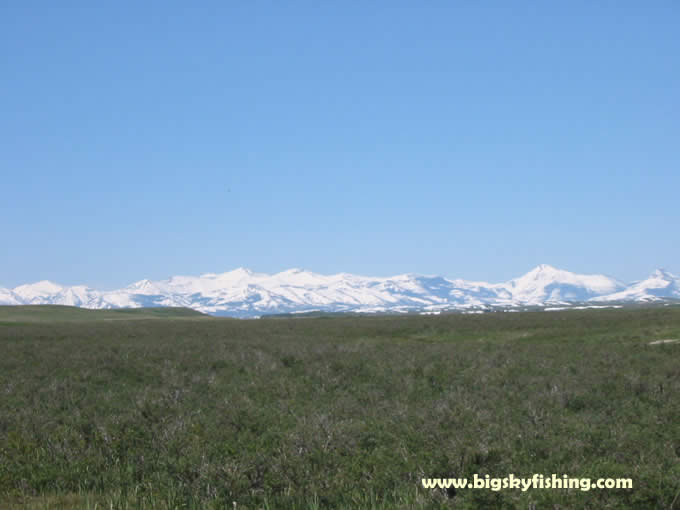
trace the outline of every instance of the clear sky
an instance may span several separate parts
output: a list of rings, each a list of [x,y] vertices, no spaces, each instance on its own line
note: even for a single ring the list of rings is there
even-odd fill
[[[46,279],[109,289],[141,279],[225,271],[241,266],[268,273],[297,266],[322,273],[349,272],[380,276],[409,272],[498,281],[520,275],[541,262],[577,272],[603,272],[627,281],[643,278],[656,267],[680,271],[680,2],[543,2],[258,2],[52,2],[0,1],[0,287]]]

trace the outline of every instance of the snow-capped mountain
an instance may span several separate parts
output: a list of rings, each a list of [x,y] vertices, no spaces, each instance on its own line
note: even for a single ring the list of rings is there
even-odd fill
[[[581,275],[558,269],[543,263],[526,274],[509,282],[513,301],[523,304],[535,304],[561,302],[586,301],[593,298],[618,292],[625,288],[624,284],[612,278],[602,275]]]
[[[647,279],[633,283],[618,292],[595,298],[594,300],[615,301],[627,301],[644,302],[657,301],[669,298],[680,299],[680,278],[662,269],[658,269],[651,274]]]
[[[15,294],[10,290],[5,288],[0,288],[0,304],[7,305],[15,305],[22,304],[23,302],[20,297]]]
[[[13,289],[13,293],[26,304],[39,304],[46,300],[49,300],[60,294],[65,289],[61,286],[49,281],[44,280],[39,282],[19,286]]]
[[[77,286],[65,287],[49,281],[45,280],[36,283],[18,286],[12,290],[19,302],[14,304],[56,304],[94,308],[107,308],[102,301],[101,296],[102,292],[83,286]],[[2,295],[0,292],[0,304],[10,304],[2,302]]]
[[[680,299],[680,278],[659,269],[645,280],[627,285],[607,276],[577,274],[541,264],[522,276],[503,283],[477,282],[433,276],[406,274],[389,277],[368,277],[344,273],[325,275],[299,269],[292,269],[275,274],[256,273],[243,268],[219,274],[211,273],[195,276],[176,276],[160,281],[141,280],[117,291],[100,291],[84,286],[61,286],[47,280],[10,289],[0,288],[0,304],[56,304],[95,308],[113,308],[155,306],[179,306],[192,308],[210,314],[239,317],[253,317],[275,313],[295,313],[311,311],[342,312],[403,312],[410,311],[433,312],[444,310],[466,310],[501,306],[508,307],[594,302],[598,303],[620,301],[641,302],[668,299]]]

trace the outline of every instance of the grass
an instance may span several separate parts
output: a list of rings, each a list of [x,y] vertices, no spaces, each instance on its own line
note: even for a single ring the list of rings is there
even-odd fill
[[[191,309],[178,307],[94,310],[70,306],[52,305],[22,305],[18,306],[0,306],[0,325],[12,325],[18,322],[26,323],[41,322],[85,321],[106,320],[125,320],[162,318],[166,319],[189,318],[209,318],[211,317]]]
[[[655,339],[680,338],[680,307],[464,315],[376,317],[276,318],[246,321],[173,316],[162,318],[155,311],[93,312],[50,308],[48,312],[0,307],[0,499],[2,508],[240,508],[303,509],[312,508],[529,508],[680,508],[680,344],[648,345]],[[470,477],[474,474],[495,476],[564,473],[574,477],[633,478],[633,490],[528,490],[460,490],[453,496],[420,487],[421,477]]]

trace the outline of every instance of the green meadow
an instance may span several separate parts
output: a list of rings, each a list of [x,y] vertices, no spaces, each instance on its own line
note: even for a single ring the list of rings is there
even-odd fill
[[[680,343],[649,344],[655,340],[680,339],[680,306],[625,309],[426,316],[346,316],[241,320],[211,318],[185,309],[156,309],[97,311],[51,307],[0,307],[0,508],[61,509],[206,509],[438,508],[661,509],[680,508]],[[549,490],[423,489],[421,478],[485,476],[503,477],[509,474],[526,477],[536,474],[598,478],[631,478],[633,489]]]

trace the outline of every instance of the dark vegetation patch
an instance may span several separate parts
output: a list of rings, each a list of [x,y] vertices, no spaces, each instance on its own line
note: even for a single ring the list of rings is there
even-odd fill
[[[152,319],[161,318],[169,319],[176,318],[207,318],[211,317],[192,309],[180,307],[131,308],[102,310],[94,310],[70,306],[54,305],[19,305],[17,306],[0,306],[0,325],[10,325],[17,322],[26,323],[42,321],[52,322],[73,321],[112,320]]]
[[[66,320],[53,316],[36,320],[0,312],[0,508],[234,508],[322,508],[529,508],[670,508],[680,490],[680,344],[648,345],[653,339],[680,338],[680,309],[668,308],[471,315],[238,320],[180,318],[144,320]],[[421,477],[473,476],[565,474],[576,477],[632,477],[634,490],[550,491],[425,490],[420,487]]]

